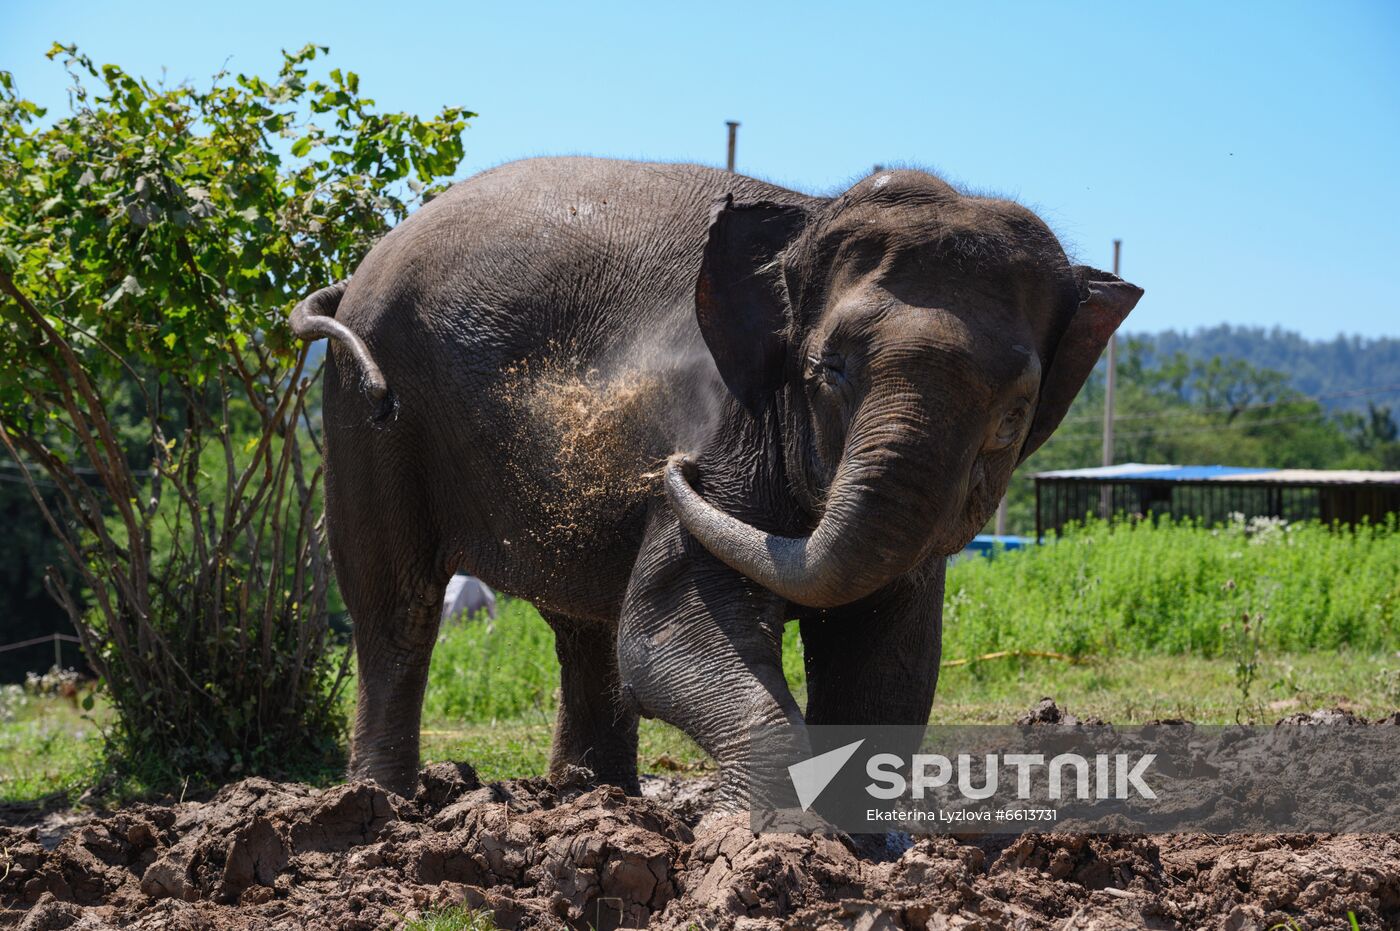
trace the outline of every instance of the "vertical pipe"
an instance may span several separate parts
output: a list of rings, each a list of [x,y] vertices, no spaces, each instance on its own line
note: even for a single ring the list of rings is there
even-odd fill
[[[1116,385],[1116,333],[1109,337],[1107,349],[1107,364],[1105,388],[1105,403],[1103,421],[1102,465],[1106,467],[1114,465],[1114,416]],[[1120,267],[1121,240],[1116,238],[1113,242],[1113,275],[1118,276]],[[1101,501],[1102,516],[1106,519],[1112,518],[1111,498],[1105,494]]]
[[[738,121],[726,121],[726,125],[728,129],[727,158],[726,166],[728,171],[732,173],[735,169],[736,144],[737,130],[740,124]]]
[[[1102,465],[1109,466],[1114,465],[1114,412],[1116,388],[1116,347],[1117,339],[1115,333],[1109,339],[1107,350],[1107,362],[1103,438]],[[1113,273],[1116,277],[1120,271],[1121,239],[1114,239]]]
[[[996,512],[995,529],[996,536],[1004,536],[1007,531],[1008,505],[1009,491],[1004,494],[998,505]]]

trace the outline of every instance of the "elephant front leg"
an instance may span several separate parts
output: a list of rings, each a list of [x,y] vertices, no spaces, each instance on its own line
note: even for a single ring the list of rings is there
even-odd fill
[[[900,579],[862,600],[801,621],[808,695],[806,723],[815,728],[825,725],[925,725],[928,721],[939,671],[944,565],[940,558],[925,573]],[[852,836],[852,847],[863,856],[881,860],[900,854],[911,842],[907,834],[896,832]],[[907,758],[919,749],[921,732],[912,728],[897,739],[887,732],[882,737],[882,750]]]
[[[945,569],[940,557],[919,573],[904,577],[860,601],[824,612],[801,622],[808,695],[806,722],[811,725],[924,725],[928,721],[938,676],[941,650],[941,618]]]
[[[639,554],[624,604],[619,631],[618,651],[623,691],[644,716],[662,719],[685,732],[719,764],[718,807],[739,810],[748,804],[748,775],[764,761],[751,758],[751,737],[753,728],[787,726],[788,739],[798,741],[802,748],[786,748],[784,755],[804,751],[807,745],[801,713],[781,673],[781,644],[785,602],[712,558],[668,514],[655,518]]]

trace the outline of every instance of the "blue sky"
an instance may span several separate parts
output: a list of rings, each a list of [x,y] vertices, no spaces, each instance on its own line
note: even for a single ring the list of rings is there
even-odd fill
[[[972,188],[1009,195],[1040,211],[1080,261],[1108,267],[1113,237],[1124,239],[1123,273],[1149,292],[1126,329],[1194,328],[1223,322],[1286,327],[1317,339],[1345,333],[1400,336],[1400,303],[1394,284],[1400,250],[1400,3],[1293,3],[828,3],[388,3],[243,0],[239,3],[6,1],[0,67],[14,72],[22,94],[54,108],[63,107],[66,75],[42,56],[52,40],[75,41],[98,61],[113,61],[136,73],[202,82],[226,62],[235,71],[275,71],[279,49],[314,41],[331,47],[331,64],[360,72],[362,89],[388,109],[428,112],[450,103],[477,110],[463,174],[529,154],[576,153],[721,163],[726,119],[740,120],[738,170],[816,193],[835,192],[877,164],[926,166]]]

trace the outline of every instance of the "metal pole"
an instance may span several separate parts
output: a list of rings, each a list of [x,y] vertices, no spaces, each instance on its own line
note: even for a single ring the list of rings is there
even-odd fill
[[[55,632],[53,635],[53,641],[55,660],[54,666],[57,671],[63,668],[62,664],[61,641],[59,633]]]
[[[1006,535],[1007,530],[1008,502],[1009,490],[999,502],[996,513],[995,528],[996,535],[1001,536]]]
[[[738,121],[726,121],[726,125],[728,129],[727,162],[727,169],[730,173],[735,171],[735,158],[737,129],[740,124]]]
[[[1114,465],[1114,422],[1116,383],[1116,332],[1109,337],[1107,352],[1107,365],[1105,391],[1105,403],[1103,421],[1103,435],[1101,464],[1106,467]],[[1106,520],[1112,518],[1112,497],[1106,486],[1101,498],[1101,516]],[[1116,238],[1113,242],[1113,275],[1118,276],[1120,267],[1121,240]]]
[[[1116,333],[1110,336],[1107,349],[1107,363],[1103,436],[1102,465],[1109,466],[1114,465],[1114,412],[1116,388]],[[1113,274],[1117,277],[1120,268],[1121,240],[1114,239]]]

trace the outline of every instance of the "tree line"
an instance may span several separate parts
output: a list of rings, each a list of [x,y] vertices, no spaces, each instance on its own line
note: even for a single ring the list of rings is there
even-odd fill
[[[1114,462],[1400,471],[1400,408],[1387,399],[1400,397],[1400,385],[1377,391],[1378,382],[1361,389],[1341,387],[1348,381],[1333,381],[1331,391],[1313,395],[1300,389],[1293,373],[1262,367],[1227,352],[1238,345],[1227,341],[1219,352],[1210,352],[1207,344],[1192,342],[1191,350],[1162,348],[1179,344],[1171,334],[1129,337],[1120,345],[1115,402]],[[1101,465],[1106,362],[1101,361],[1055,435],[1019,469],[1008,492],[1008,532],[1031,535],[1035,528],[1033,476],[1036,472]],[[1309,345],[1291,333],[1288,346]],[[1373,341],[1384,351],[1400,341]],[[1399,367],[1389,377],[1400,384]]]
[[[1149,362],[1168,360],[1180,354],[1194,360],[1208,360],[1214,357],[1243,361],[1256,368],[1288,373],[1290,386],[1305,395],[1322,398],[1327,409],[1365,411],[1369,402],[1396,404],[1400,399],[1400,338],[1339,335],[1329,340],[1309,340],[1294,332],[1282,329],[1222,324],[1189,332],[1173,330],[1135,336]]]

